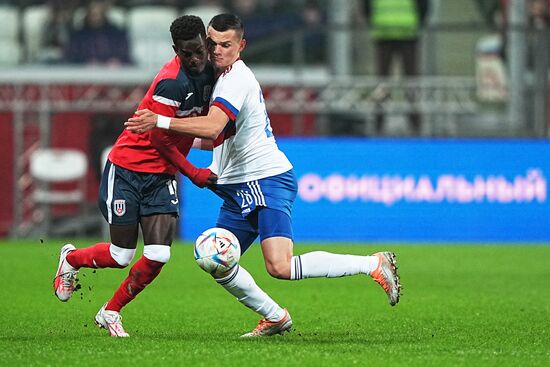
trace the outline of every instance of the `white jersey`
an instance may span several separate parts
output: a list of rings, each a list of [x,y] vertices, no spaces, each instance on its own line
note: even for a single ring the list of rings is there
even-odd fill
[[[211,106],[216,106],[222,109],[228,116],[230,120],[218,138],[214,141],[213,160],[210,170],[218,175],[217,184],[230,184],[247,182],[281,174],[291,169],[292,165],[284,154],[279,150],[274,138],[261,89],[259,84],[252,72],[242,60],[238,60],[221,75],[216,82],[211,99]]]

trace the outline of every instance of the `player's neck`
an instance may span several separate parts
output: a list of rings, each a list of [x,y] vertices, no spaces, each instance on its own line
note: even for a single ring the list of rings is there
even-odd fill
[[[239,55],[239,57],[236,60],[229,65],[222,69],[216,69],[215,74],[216,72],[216,79],[223,74],[227,73],[237,61],[241,60]]]

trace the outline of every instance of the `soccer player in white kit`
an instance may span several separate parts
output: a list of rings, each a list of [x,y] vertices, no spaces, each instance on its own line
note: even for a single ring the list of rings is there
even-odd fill
[[[243,254],[259,235],[266,268],[270,275],[278,279],[294,280],[323,277],[332,278],[360,274],[370,275],[384,289],[392,306],[399,301],[401,286],[397,272],[395,255],[391,252],[381,252],[368,256],[337,254],[319,251],[293,256],[293,238],[291,224],[291,209],[297,193],[297,185],[292,166],[284,153],[279,150],[275,141],[260,86],[253,73],[239,57],[246,44],[242,21],[233,14],[219,14],[210,21],[207,32],[207,39],[210,57],[218,76],[211,99],[209,112],[207,116],[178,119],[155,114],[148,110],[136,111],[137,117],[130,118],[125,124],[127,129],[139,133],[158,127],[203,139],[213,141],[213,162],[210,169],[219,176],[216,184],[209,188],[223,199],[216,226],[230,230],[238,237]],[[263,317],[255,329],[243,335],[247,337],[266,336],[283,333],[291,329],[292,320],[287,310],[281,307],[257,286],[251,275],[242,266],[238,265],[225,274],[215,276],[217,282],[237,298],[240,302],[258,313]]]

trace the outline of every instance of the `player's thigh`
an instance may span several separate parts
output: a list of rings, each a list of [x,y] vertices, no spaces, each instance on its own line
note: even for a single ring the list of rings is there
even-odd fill
[[[293,235],[290,215],[279,210],[268,208],[259,208],[258,213],[258,227],[261,243],[262,250],[268,271],[270,266],[278,267],[290,262],[293,252]]]
[[[168,214],[157,214],[141,217],[141,224],[144,242],[144,245],[166,245],[170,246],[174,240],[178,217],[174,213]]]
[[[171,245],[175,236],[176,225],[179,212],[179,200],[177,194],[177,183],[173,175],[165,174],[142,174],[143,193],[140,203],[139,216],[145,245]]]
[[[137,222],[133,224],[123,225],[109,225],[110,229],[111,241],[112,244],[118,247],[130,249],[135,249],[137,246],[138,232],[139,226]]]
[[[241,252],[243,255],[258,236],[257,223],[257,215],[256,211],[251,213],[245,217],[242,216],[239,208],[231,208],[231,204],[224,203],[220,209],[219,215],[216,223],[216,227],[227,229],[235,235],[239,241]]]
[[[143,188],[140,202],[139,213],[140,218],[161,215],[169,215],[177,217],[179,214],[179,200],[177,194],[177,182],[173,175],[165,174],[142,174],[142,182],[141,184]]]
[[[138,187],[135,185],[134,172],[125,169],[117,166],[108,161],[105,166],[100,185],[98,205],[106,221],[109,223],[111,235],[111,242],[119,247],[130,248],[136,248],[138,232],[140,192]]]
[[[139,214],[140,188],[135,181],[135,172],[130,171],[115,165],[108,161],[101,179],[98,202],[99,207],[104,217],[109,224],[120,225],[124,225],[133,224],[138,222]]]

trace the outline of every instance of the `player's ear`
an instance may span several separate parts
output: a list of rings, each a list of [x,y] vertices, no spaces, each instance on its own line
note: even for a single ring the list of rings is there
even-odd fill
[[[240,42],[239,52],[242,52],[244,49],[246,45],[246,39],[243,38]]]

